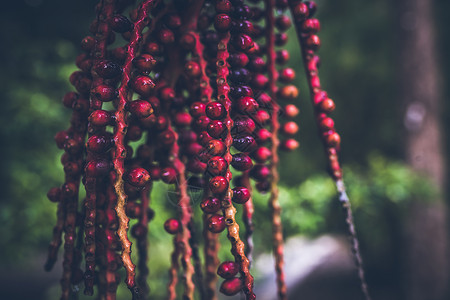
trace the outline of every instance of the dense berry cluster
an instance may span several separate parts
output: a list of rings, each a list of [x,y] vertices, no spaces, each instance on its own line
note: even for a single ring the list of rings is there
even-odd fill
[[[144,0],[135,7],[133,0],[102,0],[96,7],[97,18],[91,25],[91,34],[81,41],[82,54],[77,57],[76,63],[80,70],[71,75],[70,80],[76,91],[64,95],[63,104],[72,110],[71,127],[56,134],[56,145],[65,151],[61,159],[66,174],[62,187],[52,188],[48,194],[50,200],[58,203],[57,219],[46,265],[47,271],[53,267],[64,234],[64,251],[61,299],[72,299],[73,287],[84,280],[84,294],[93,295],[95,285],[100,299],[115,300],[120,267],[126,270],[125,281],[135,300],[149,298],[147,255],[148,223],[155,213],[149,206],[152,182],[160,180],[176,188],[179,207],[178,214],[165,222],[164,229],[173,236],[174,247],[171,257],[168,289],[169,299],[176,299],[180,266],[183,270],[183,299],[193,299],[197,289],[203,299],[216,299],[217,274],[223,278],[219,290],[226,295],[233,295],[242,291],[248,299],[255,299],[250,271],[253,245],[252,239],[253,227],[252,180],[257,191],[270,194],[273,240],[279,299],[286,299],[287,294],[283,270],[283,239],[278,198],[278,150],[294,151],[300,144],[293,138],[299,130],[294,118],[300,113],[295,103],[300,92],[292,83],[296,76],[293,69],[286,66],[290,54],[282,48],[287,42],[286,30],[294,23],[300,40],[317,120],[328,155],[331,173],[343,194],[342,174],[337,155],[340,145],[340,138],[329,115],[334,110],[334,103],[320,87],[318,72],[319,59],[315,52],[320,46],[318,33],[321,24],[314,17],[316,5],[313,1],[287,0],[246,1],[242,0],[171,1]],[[203,213],[203,264],[198,250],[188,186],[194,186],[203,190],[203,199],[200,204]],[[217,257],[219,234],[226,229],[234,260],[220,263]],[[245,238],[241,240],[235,207],[242,207]],[[136,268],[131,259],[130,233],[136,242],[139,260]],[[84,185],[86,195],[79,204],[79,183]],[[353,227],[348,201],[343,201],[348,209],[348,226]],[[138,219],[137,223],[128,231],[129,218]],[[134,152],[129,142],[137,142]],[[292,20],[285,12],[291,10]]]

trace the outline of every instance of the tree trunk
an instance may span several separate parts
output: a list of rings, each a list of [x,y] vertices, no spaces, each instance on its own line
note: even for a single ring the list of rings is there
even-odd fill
[[[405,287],[405,294],[407,300],[441,300],[446,299],[448,279],[447,238],[447,215],[444,195],[445,187],[446,162],[443,153],[443,142],[440,123],[440,104],[442,96],[442,90],[439,78],[439,70],[436,60],[436,53],[433,16],[432,11],[433,1],[425,0],[399,0],[398,5],[399,11],[399,59],[400,69],[399,78],[400,96],[406,108],[404,112],[405,138],[405,158],[412,168],[430,179],[439,191],[439,196],[435,199],[416,199],[408,212],[406,226]]]

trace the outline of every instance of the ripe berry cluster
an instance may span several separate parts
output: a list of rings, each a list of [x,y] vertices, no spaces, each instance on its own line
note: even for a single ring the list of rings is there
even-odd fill
[[[294,69],[285,66],[290,54],[282,48],[287,42],[286,30],[294,23],[299,36],[318,123],[327,150],[333,177],[339,181],[342,175],[337,156],[340,140],[330,116],[335,104],[320,87],[317,71],[319,59],[315,52],[321,44],[317,34],[320,27],[319,21],[313,18],[317,6],[311,1],[287,0],[247,0],[144,0],[135,7],[133,0],[102,0],[96,7],[97,18],[91,25],[91,34],[81,41],[82,54],[77,57],[76,63],[79,69],[69,77],[76,91],[64,95],[63,104],[72,110],[71,127],[56,134],[56,145],[65,151],[61,159],[65,174],[63,186],[50,189],[47,197],[58,204],[57,220],[45,269],[50,270],[54,265],[64,231],[64,254],[61,299],[71,299],[75,286],[84,280],[84,294],[92,295],[96,285],[100,299],[115,300],[121,266],[127,271],[125,281],[135,300],[149,298],[147,255],[148,223],[155,213],[149,206],[152,182],[160,180],[169,185],[174,185],[178,196],[179,212],[165,222],[164,229],[173,236],[174,245],[169,273],[168,299],[176,299],[180,265],[183,270],[183,299],[193,299],[197,289],[203,299],[216,299],[217,274],[224,279],[219,289],[226,296],[244,292],[247,299],[255,299],[250,271],[253,244],[252,239],[253,226],[252,179],[257,192],[269,193],[279,299],[287,299],[283,268],[283,239],[278,198],[278,150],[294,151],[300,144],[293,138],[299,130],[294,118],[300,113],[295,103],[300,92],[292,83],[295,77]],[[188,185],[202,189],[204,264],[199,255]],[[218,262],[218,235],[226,229],[234,261]],[[137,244],[139,260],[137,270],[131,259],[131,244],[128,231],[130,217],[138,220],[130,231]],[[241,240],[235,205],[242,205],[246,240]],[[79,185],[84,184],[86,196],[79,204]],[[293,19],[284,13],[289,7]],[[139,145],[132,149],[130,141]]]

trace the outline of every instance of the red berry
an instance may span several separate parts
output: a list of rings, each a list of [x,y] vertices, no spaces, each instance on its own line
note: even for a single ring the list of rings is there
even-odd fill
[[[193,123],[194,128],[198,131],[203,131],[207,129],[209,122],[210,124],[211,119],[210,119],[205,115],[204,115],[195,119]]]
[[[326,142],[329,147],[332,147],[337,148],[340,146],[340,142],[341,140],[339,134],[336,132],[331,131],[326,137]]]
[[[214,197],[210,197],[203,199],[202,202],[201,201],[200,206],[203,212],[211,214],[216,212],[220,210],[221,208],[221,204],[219,199]]]
[[[226,13],[231,12],[232,8],[232,5],[230,1],[228,0],[218,0],[216,3],[216,11],[220,13]]]
[[[110,150],[113,145],[113,140],[110,134],[102,134],[98,135],[94,135],[89,138],[87,142],[86,146],[88,150],[97,153],[104,153]]]
[[[114,100],[117,96],[117,92],[113,87],[106,85],[98,85],[91,91],[94,97],[99,100],[103,102],[108,102]]]
[[[218,102],[210,102],[206,107],[205,111],[207,116],[211,119],[214,120],[220,120],[224,118],[226,116],[227,112],[225,108],[222,103]]]
[[[50,189],[47,194],[47,198],[52,202],[59,202],[61,198],[61,189],[57,187],[54,187]]]
[[[150,95],[155,86],[155,84],[151,79],[151,78],[147,76],[142,75],[134,78],[132,85],[135,92],[140,95],[144,97],[146,97]]]
[[[214,214],[208,219],[208,221],[207,225],[209,230],[214,233],[218,233],[222,232],[225,228],[226,226],[225,219],[222,215]]]
[[[214,21],[214,26],[218,32],[225,32],[229,30],[231,26],[231,21],[232,21],[230,16],[226,14],[217,14]]]
[[[324,131],[332,130],[334,127],[334,122],[332,118],[326,117],[321,120],[320,119],[319,125],[320,129]]]
[[[262,147],[260,147],[252,153],[252,157],[256,162],[260,163],[264,163],[268,161],[272,154],[270,150],[266,147],[260,146]]]
[[[250,176],[256,180],[257,181],[264,181],[268,179],[271,173],[269,167],[265,165],[259,164],[257,165],[255,165],[250,172]]]
[[[157,62],[153,57],[152,55],[148,54],[141,54],[141,55],[133,59],[133,64],[139,71],[148,73],[148,72],[152,71]]]
[[[233,189],[233,194],[232,201],[237,203],[240,204],[246,203],[250,198],[251,196],[250,190],[244,187],[236,187],[234,188]]]
[[[261,144],[266,142],[271,138],[272,134],[271,132],[264,128],[257,130],[255,137],[258,142],[259,143]]]
[[[292,118],[296,117],[299,113],[299,109],[294,105],[293,104],[289,104],[285,106],[284,111],[286,115],[287,116],[291,118]]]
[[[94,67],[95,72],[101,77],[107,79],[111,79],[117,76],[122,72],[122,68],[117,63],[110,61],[106,60],[102,60],[97,63]]]
[[[293,7],[293,14],[296,21],[302,21],[306,19],[309,15],[310,14],[308,6],[304,3],[299,3]]]
[[[252,118],[245,116],[241,117],[238,117],[238,118],[234,120],[234,122],[232,130],[232,134],[238,136],[244,134],[250,134],[255,130],[256,126],[256,125]]]
[[[227,171],[228,164],[224,158],[220,156],[215,156],[211,158],[210,158],[207,164],[207,171],[211,176],[215,176],[222,175]]]
[[[298,97],[299,92],[297,87],[293,85],[287,85],[279,89],[278,93],[281,98],[289,100],[293,100]]]
[[[204,103],[200,102],[195,102],[191,104],[189,111],[192,116],[192,117],[197,118],[205,114],[206,105]]]
[[[316,19],[307,19],[302,23],[301,30],[306,33],[317,33],[320,29],[320,22]]]
[[[176,183],[177,179],[177,174],[176,170],[172,167],[167,167],[161,170],[161,180],[167,184],[172,184]]]
[[[284,64],[288,62],[290,58],[290,54],[289,54],[288,50],[283,49],[276,52],[276,63],[279,64]]]
[[[162,44],[171,44],[175,41],[175,37],[173,31],[169,29],[160,29],[160,31],[158,33],[158,37],[159,39]]]
[[[241,137],[233,139],[233,145],[238,151],[245,152],[253,152],[257,147],[258,146],[255,140],[252,136],[244,136],[242,137]]]
[[[289,139],[281,143],[281,148],[284,150],[288,151],[292,151],[298,148],[299,146],[299,142],[294,139]]]
[[[109,23],[111,27],[111,29],[115,31],[115,32],[122,33],[127,32],[132,30],[134,26],[132,22],[126,17],[122,15],[115,15],[109,19]]]
[[[192,119],[191,115],[187,112],[183,112],[185,111],[181,112],[177,112],[175,115],[174,122],[176,126],[180,127],[184,127],[189,126],[192,120]]]
[[[131,228],[131,232],[132,236],[136,238],[140,238],[144,237],[147,233],[147,227],[142,224],[138,223]]]
[[[111,113],[107,112],[109,111],[101,110],[96,110],[92,112],[88,119],[91,124],[91,125],[101,127],[111,124],[112,118]]]
[[[276,27],[281,31],[286,31],[292,24],[290,19],[289,16],[285,15],[281,15],[276,18],[275,23]]]
[[[164,224],[164,229],[170,234],[175,234],[181,231],[181,224],[179,220],[171,218],[171,219],[166,220],[166,221]]]
[[[247,155],[243,153],[236,153],[238,154],[234,154],[232,157],[231,165],[237,170],[241,171],[245,171],[250,169],[253,167],[253,163],[250,157]]]
[[[143,187],[151,180],[150,175],[147,170],[143,168],[137,167],[132,169],[127,173],[125,178],[128,183],[136,187]]]
[[[209,155],[214,156],[221,156],[225,153],[226,149],[226,146],[223,141],[216,139],[212,139],[214,140],[209,141],[205,148],[205,150]]]
[[[217,274],[223,278],[225,279],[229,279],[234,277],[235,276],[236,276],[239,271],[239,266],[236,262],[232,261],[225,261],[220,264],[217,270]]]
[[[151,104],[147,101],[138,99],[140,100],[135,100],[127,103],[125,108],[129,111],[139,119],[148,117],[149,116],[153,113],[153,109]]]
[[[215,194],[221,194],[225,192],[228,188],[229,184],[226,178],[222,176],[214,176],[209,182],[209,187],[212,193]]]
[[[200,66],[197,62],[193,61],[190,61],[185,64],[184,70],[187,76],[191,78],[196,78],[200,76],[202,71],[201,70]]]
[[[319,49],[321,44],[320,42],[320,38],[316,35],[310,35],[306,40],[306,46],[310,49],[314,51],[318,50]]]
[[[295,135],[298,131],[298,126],[296,122],[290,121],[291,122],[287,122],[283,125],[282,130],[285,134],[290,135]]]
[[[207,131],[211,137],[216,138],[221,138],[227,132],[227,128],[224,122],[223,122],[219,120],[211,120],[207,127]]]
[[[256,112],[259,107],[259,106],[255,99],[251,97],[245,96],[247,97],[243,97],[237,100],[235,104],[238,111],[244,114],[250,114]]]
[[[228,296],[232,296],[237,294],[238,293],[242,290],[242,282],[240,278],[235,278],[228,279],[222,282],[221,286],[220,287],[220,292]]]
[[[329,98],[327,98],[320,102],[319,107],[321,110],[322,111],[326,113],[330,113],[334,111],[335,107],[335,104],[333,100]]]
[[[286,68],[282,70],[281,69],[280,76],[280,81],[285,82],[283,83],[288,83],[294,80],[295,78],[295,71],[291,68]]]
[[[105,160],[99,159],[100,160],[95,160],[91,161],[86,165],[85,169],[85,173],[87,177],[102,177],[108,175],[108,174],[112,167],[111,162]]]

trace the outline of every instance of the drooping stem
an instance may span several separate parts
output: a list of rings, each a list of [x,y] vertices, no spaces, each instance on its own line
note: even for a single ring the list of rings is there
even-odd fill
[[[218,253],[219,247],[218,234],[213,233],[209,230],[207,226],[209,215],[205,213],[203,216],[203,231],[204,245],[205,267],[205,299],[218,300],[216,292],[217,277],[216,273],[217,267],[219,264]]]
[[[147,23],[150,10],[154,1],[148,0],[143,2],[139,10],[138,18],[134,25],[123,69],[122,79],[120,87],[118,91],[119,95],[119,101],[116,113],[115,112],[116,124],[114,135],[114,139],[115,145],[113,162],[116,173],[116,179],[114,185],[117,196],[117,201],[116,210],[119,220],[119,227],[117,232],[122,246],[122,253],[121,258],[127,273],[126,280],[127,287],[132,291],[134,297],[138,297],[138,291],[135,280],[135,266],[131,260],[131,243],[127,237],[129,219],[125,212],[125,205],[128,197],[124,191],[123,174],[124,176],[124,159],[126,156],[126,151],[124,143],[124,138],[127,127],[125,108],[128,98],[128,85],[130,81],[132,62],[137,52],[139,46],[142,41],[142,30]]]
[[[253,291],[253,277],[250,273],[249,268],[249,261],[245,254],[245,246],[239,236],[239,226],[235,219],[236,210],[232,203],[232,191],[229,185],[226,193],[222,200],[222,209],[225,222],[227,226],[228,236],[232,246],[231,251],[235,258],[235,261],[239,264],[241,277],[243,282],[243,289],[246,295],[247,300],[252,300],[256,297]],[[231,106],[231,102],[228,96],[230,88],[227,82],[229,71],[227,59],[229,58],[228,45],[230,38],[230,34],[228,31],[221,39],[218,44],[217,61],[217,96],[219,101],[226,109],[227,115],[225,118],[225,122],[227,125],[227,135],[225,139],[226,152],[224,158],[229,165],[231,163],[232,157],[230,153],[230,149],[233,142],[231,131],[233,125],[233,121],[230,116]],[[227,175],[227,180],[230,181],[230,176]],[[230,172],[228,167],[226,172]]]
[[[278,166],[279,162],[278,152],[279,144],[278,133],[280,126],[278,119],[279,111],[279,106],[277,102],[276,88],[277,76],[277,71],[275,67],[275,61],[276,57],[275,48],[275,37],[274,33],[275,23],[274,12],[275,4],[275,0],[266,1],[266,20],[267,60],[269,80],[269,91],[271,99],[272,108],[271,119],[271,155],[272,157],[270,167],[272,178],[270,191],[269,206],[271,210],[272,228],[273,252],[275,260],[276,277],[278,296],[279,300],[285,300],[287,297],[287,291],[284,272],[283,245],[283,236],[281,220],[281,208],[279,202],[279,192],[278,188],[279,178]]]
[[[336,184],[339,195],[339,200],[345,213],[347,227],[351,240],[352,248],[360,282],[362,291],[366,300],[371,299],[369,294],[364,272],[362,257],[360,252],[358,240],[353,219],[351,207],[349,199],[346,193],[344,183],[342,177],[342,170],[338,158],[338,152],[340,145],[340,139],[333,127],[332,129],[320,134],[326,151],[330,173]],[[316,116],[316,120],[320,129],[322,128],[320,122],[323,118],[320,116],[325,115],[329,112],[322,104],[325,100],[329,102],[326,94],[321,88],[318,73],[318,65],[319,57],[313,53],[318,49],[320,42],[317,36],[312,33],[318,32],[318,27],[310,32],[305,32],[301,26],[303,22],[309,14],[308,12],[303,16],[296,15],[292,2],[290,8],[291,12],[296,19],[295,26],[298,38],[300,44],[304,67]]]

